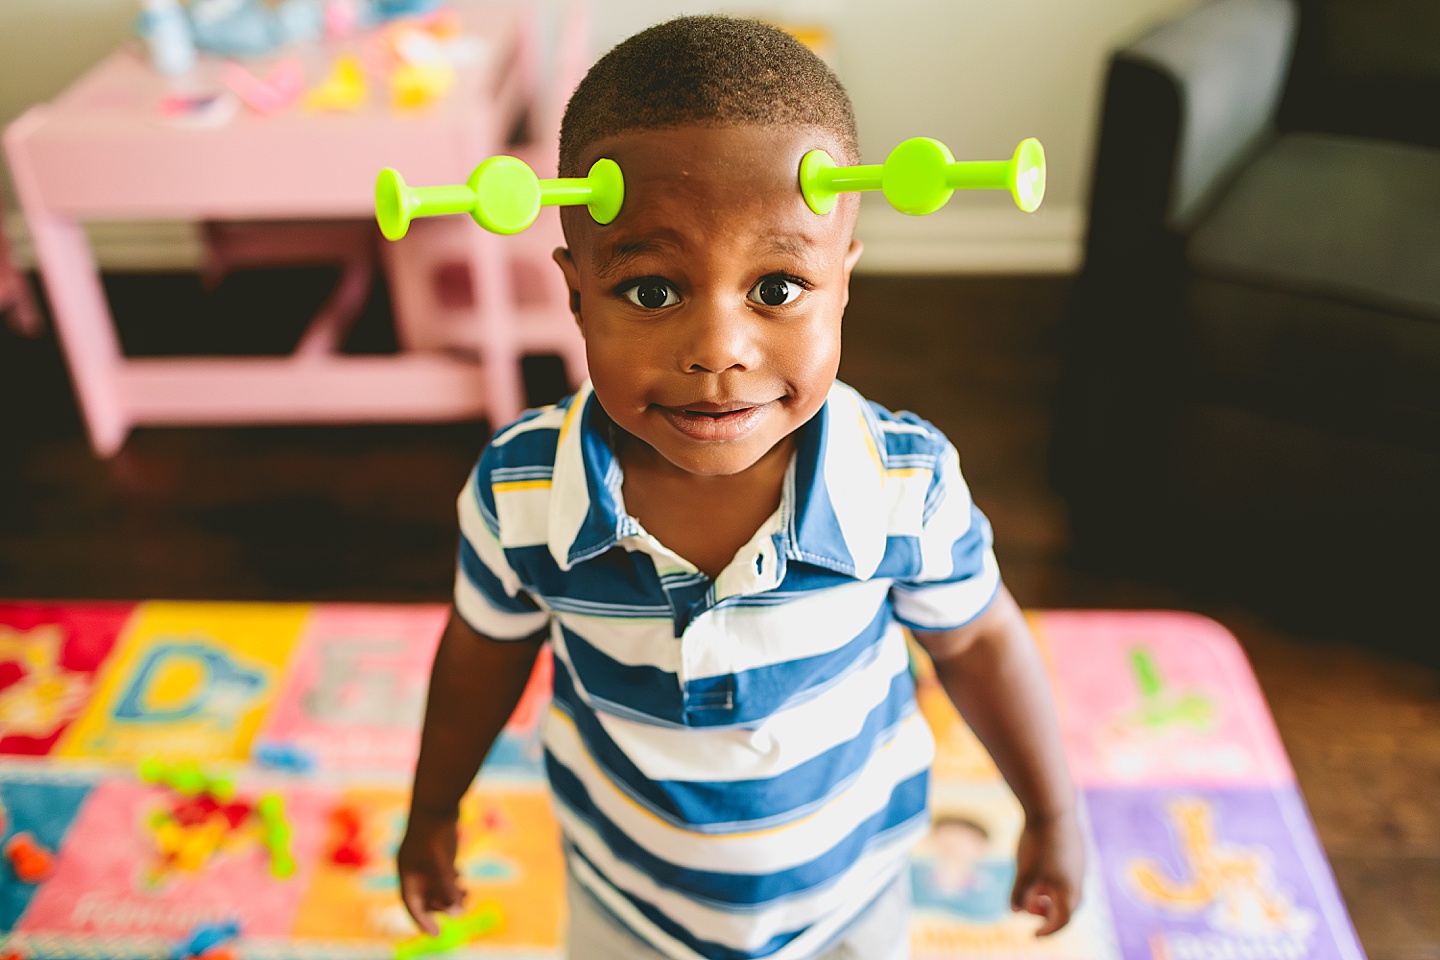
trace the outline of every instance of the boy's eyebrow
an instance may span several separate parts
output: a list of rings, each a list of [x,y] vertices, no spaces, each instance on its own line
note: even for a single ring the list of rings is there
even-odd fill
[[[602,257],[597,260],[595,271],[597,277],[605,279],[625,271],[626,265],[643,254],[656,252],[671,244],[667,237],[657,235],[634,241],[617,243],[611,246],[607,254],[600,250]]]

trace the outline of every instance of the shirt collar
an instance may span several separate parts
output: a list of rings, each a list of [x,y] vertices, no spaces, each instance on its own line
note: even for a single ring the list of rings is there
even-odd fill
[[[885,475],[883,434],[870,405],[851,388],[836,381],[817,415],[801,428],[786,480],[782,537],[784,556],[862,579],[871,577],[885,554],[888,520],[882,496]],[[559,433],[552,481],[548,525],[548,548],[562,571],[605,551],[640,529],[620,507],[621,470],[608,436],[613,426],[587,383],[574,396]]]

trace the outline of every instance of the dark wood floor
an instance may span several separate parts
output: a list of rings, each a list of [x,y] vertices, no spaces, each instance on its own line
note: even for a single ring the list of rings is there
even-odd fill
[[[1013,591],[1027,606],[1166,607],[1197,610],[1218,619],[1238,635],[1255,666],[1362,941],[1373,960],[1440,960],[1440,674],[1345,641],[1286,631],[1250,610],[1176,588],[1087,570],[1069,560],[1064,505],[1046,485],[1044,466],[1061,315],[1070,282],[1059,278],[858,278],[847,321],[842,377],[888,407],[915,409],[955,439],[977,500],[994,521],[1001,561]],[[87,449],[54,340],[27,341],[0,333],[0,597],[429,601],[445,600],[453,570],[453,499],[488,432],[484,424],[325,428],[146,429],[137,432],[113,461],[96,461]],[[284,351],[326,289],[324,272],[237,274],[210,296],[192,278],[121,276],[107,280],[127,351],[146,354],[176,347],[207,352]],[[389,339],[381,290],[351,341],[354,350],[386,349]],[[540,362],[531,368],[535,402],[557,393],[553,366]]]

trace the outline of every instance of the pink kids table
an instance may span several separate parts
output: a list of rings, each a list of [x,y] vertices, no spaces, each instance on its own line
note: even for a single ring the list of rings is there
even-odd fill
[[[460,69],[456,89],[426,110],[392,111],[385,84],[373,78],[367,104],[352,113],[317,113],[295,106],[265,117],[243,108],[227,122],[209,127],[166,121],[159,104],[175,92],[219,92],[223,64],[203,58],[183,84],[157,75],[139,48],[126,47],[108,56],[55,101],[30,109],[5,130],[4,144],[92,446],[101,457],[115,454],[134,425],[463,419],[483,415],[502,423],[517,416],[523,405],[510,283],[500,239],[474,229],[470,263],[478,288],[491,292],[476,311],[480,361],[439,353],[404,352],[394,356],[341,356],[334,349],[341,336],[337,311],[322,312],[293,355],[279,358],[126,358],[122,353],[82,221],[115,220],[290,221],[373,217],[373,182],[379,169],[394,165],[416,184],[462,182],[478,160],[500,150],[524,97],[532,16],[523,6],[456,5],[466,33],[479,38],[473,62]],[[337,50],[318,47],[285,54],[302,58],[310,86],[323,79]],[[252,69],[260,77],[270,68],[263,62]]]

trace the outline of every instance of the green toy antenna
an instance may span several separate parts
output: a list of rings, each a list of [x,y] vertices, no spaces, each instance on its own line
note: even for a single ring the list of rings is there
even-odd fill
[[[1005,161],[956,161],[948,148],[936,139],[922,137],[906,140],[892,150],[883,165],[837,166],[827,152],[813,149],[802,158],[799,175],[800,188],[808,206],[821,216],[833,209],[839,193],[881,190],[894,208],[910,215],[930,214],[944,205],[956,189],[1008,189],[1022,211],[1033,212],[1043,200],[1046,168],[1043,148],[1038,140],[1030,137],[1020,142],[1011,158]]]
[[[528,165],[517,158],[503,155],[487,159],[474,169],[466,184],[411,188],[394,168],[386,168],[378,175],[375,191],[376,216],[383,235],[391,241],[403,238],[413,217],[468,213],[481,226],[497,234],[515,234],[532,224],[542,206],[585,205],[597,223],[608,224],[618,215],[624,196],[623,177],[617,163],[607,158],[598,159],[585,178],[539,179]]]

